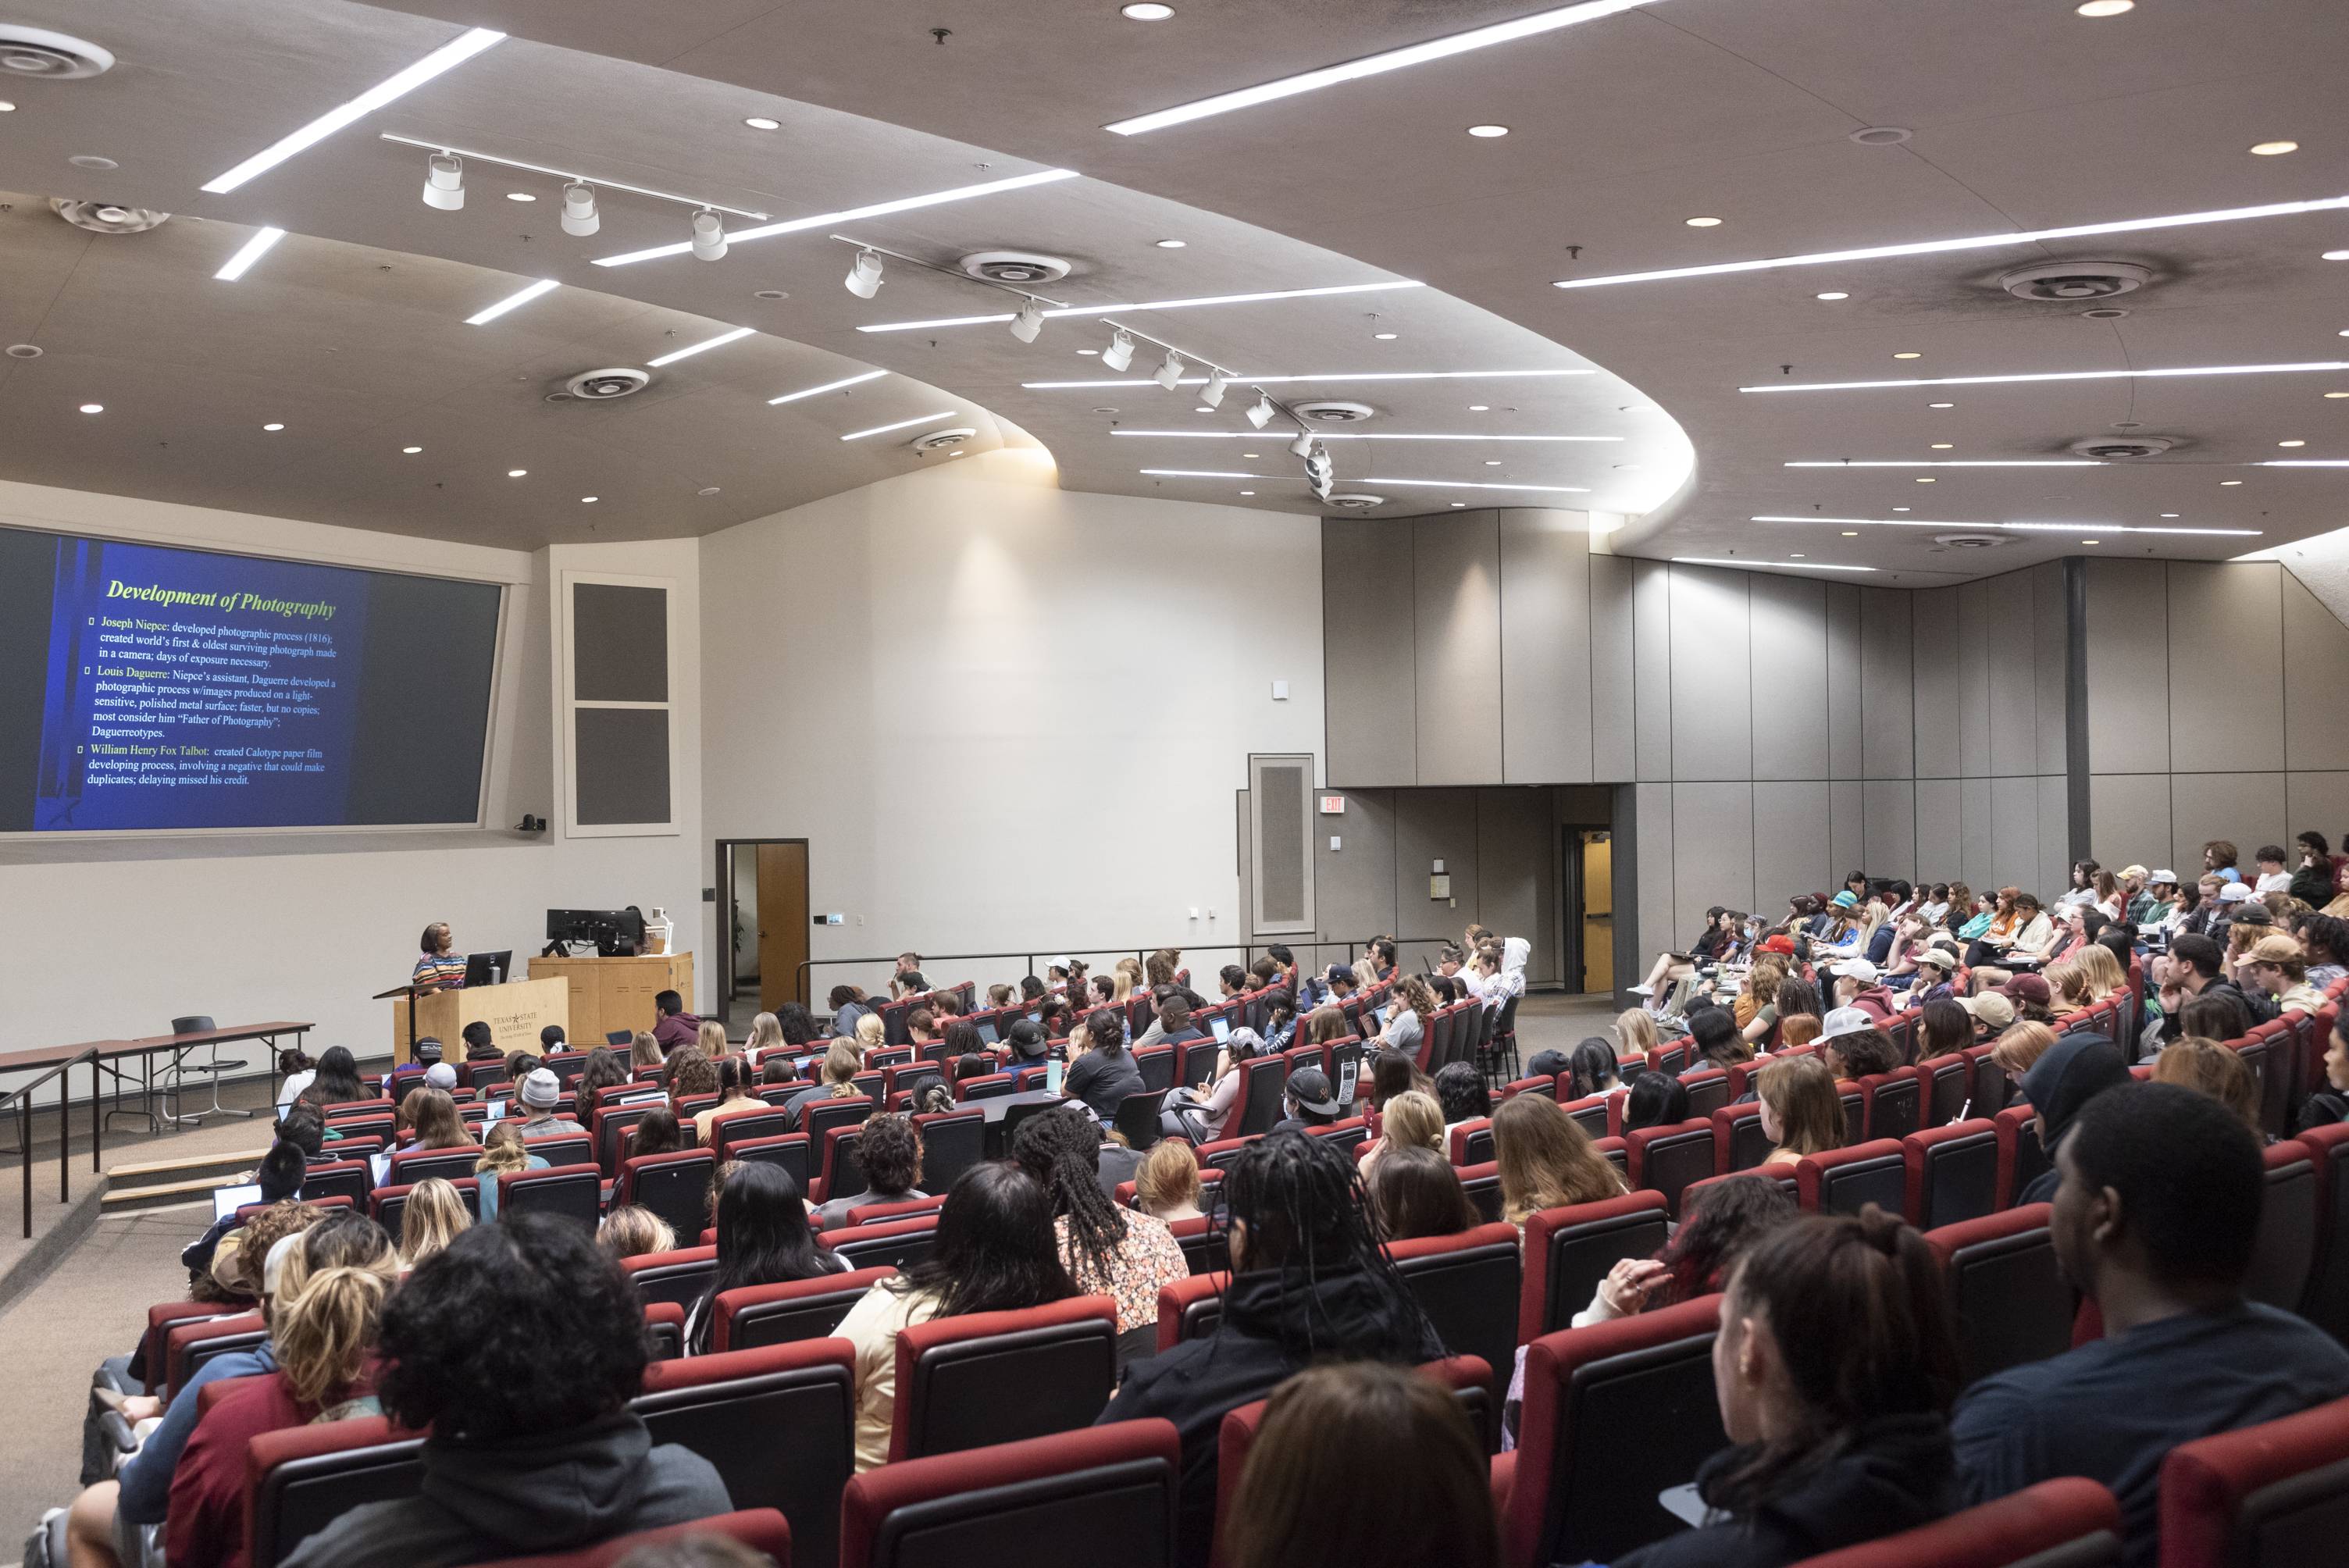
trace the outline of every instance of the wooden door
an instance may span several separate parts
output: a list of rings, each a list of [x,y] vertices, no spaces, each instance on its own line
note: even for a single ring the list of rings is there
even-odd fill
[[[757,847],[757,907],[761,1008],[771,1012],[787,1001],[808,1002],[800,965],[808,958],[810,922],[807,847],[803,841],[759,843]]]
[[[1613,942],[1610,836],[1608,832],[1585,830],[1581,835],[1582,964],[1585,993],[1603,995],[1613,991]]]

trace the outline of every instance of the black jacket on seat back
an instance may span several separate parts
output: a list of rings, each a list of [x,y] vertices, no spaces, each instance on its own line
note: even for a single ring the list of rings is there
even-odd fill
[[[1212,1543],[1220,1424],[1225,1413],[1268,1396],[1283,1380],[1317,1360],[1360,1358],[1415,1365],[1447,1354],[1406,1289],[1390,1275],[1354,1270],[1309,1279],[1301,1269],[1246,1273],[1234,1278],[1224,1297],[1217,1332],[1130,1366],[1121,1388],[1096,1424],[1161,1417],[1173,1422],[1180,1433],[1183,1457],[1177,1560],[1187,1567],[1206,1563]]]

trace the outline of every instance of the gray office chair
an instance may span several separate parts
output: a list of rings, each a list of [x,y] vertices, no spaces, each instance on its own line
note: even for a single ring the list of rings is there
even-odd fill
[[[212,1043],[204,1061],[189,1061],[187,1050],[174,1052],[163,1088],[170,1111],[162,1119],[174,1125],[201,1124],[207,1117],[226,1114],[251,1117],[254,1112],[226,1107],[220,1101],[219,1088],[222,1076],[241,1065],[241,1061],[222,1059],[219,1043]],[[211,1103],[191,1114],[181,1109],[187,1078],[192,1073],[211,1079]],[[176,1017],[171,1021],[170,1034],[180,1035],[210,1031],[217,1026],[212,1017],[200,1015]]]

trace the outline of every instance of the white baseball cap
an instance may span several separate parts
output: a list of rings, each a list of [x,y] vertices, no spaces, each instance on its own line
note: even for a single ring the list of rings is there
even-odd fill
[[[2220,903],[2232,903],[2249,901],[2257,896],[2250,883],[2238,881],[2226,883],[2220,890],[2218,896]]]
[[[1875,964],[1864,957],[1854,956],[1842,961],[1831,966],[1831,973],[1837,975],[1853,977],[1872,985],[1879,976],[1879,971]]]
[[[1878,1026],[1874,1017],[1863,1009],[1847,1007],[1830,1010],[1825,1016],[1818,1038],[1822,1041],[1874,1031]]]

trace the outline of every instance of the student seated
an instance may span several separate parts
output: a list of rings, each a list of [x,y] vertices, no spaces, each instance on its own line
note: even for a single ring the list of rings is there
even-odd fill
[[[1115,1009],[1102,1009],[1087,1017],[1082,1035],[1090,1046],[1071,1062],[1061,1083],[1065,1097],[1083,1102],[1103,1122],[1112,1122],[1124,1098],[1146,1091],[1141,1074],[1125,1045],[1125,1025]],[[1203,1032],[1189,1027],[1185,1010],[1183,1029],[1170,1032],[1168,1038],[1180,1041],[1205,1037]]]
[[[1302,1130],[1309,1127],[1330,1125],[1340,1119],[1343,1109],[1326,1074],[1318,1068],[1307,1067],[1293,1070],[1284,1084],[1282,1115],[1272,1131]]]
[[[1444,1126],[1447,1129],[1469,1120],[1489,1117],[1492,1112],[1492,1101],[1482,1073],[1466,1062],[1453,1062],[1439,1069],[1433,1078],[1433,1092],[1442,1110]]]
[[[1795,1200],[1776,1181],[1744,1172],[1704,1189],[1694,1196],[1665,1246],[1651,1258],[1623,1258],[1601,1279],[1588,1305],[1573,1317],[1570,1326],[1580,1328],[1722,1290],[1733,1264],[1764,1237],[1798,1216]]]
[[[820,1229],[833,1229],[844,1224],[849,1212],[857,1208],[903,1202],[930,1196],[916,1186],[921,1175],[923,1153],[921,1136],[907,1115],[896,1114],[872,1117],[865,1124],[856,1149],[856,1161],[866,1178],[864,1191],[829,1200],[818,1212]]]
[[[2022,1096],[2033,1108],[2042,1148],[2052,1157],[2071,1131],[2080,1112],[2095,1098],[2131,1080],[2119,1054],[2103,1036],[2084,1032],[2064,1035],[2040,1057],[2020,1081]],[[2059,1171],[2053,1164],[2015,1196],[2017,1205],[2053,1201],[2058,1188]]]
[[[597,1246],[615,1261],[677,1249],[677,1237],[667,1222],[641,1205],[624,1205],[613,1208],[604,1218],[596,1233]]]
[[[1626,1191],[1622,1177],[1596,1148],[1580,1123],[1566,1114],[1555,1100],[1535,1094],[1519,1094],[1497,1108],[1492,1124],[1504,1218],[1523,1232],[1526,1218],[1537,1212],[1619,1196]]]
[[[562,1084],[554,1072],[543,1067],[529,1073],[516,1091],[517,1107],[523,1112],[519,1130],[525,1140],[582,1133],[585,1130],[579,1121],[560,1113],[563,1100]]]
[[[1796,1165],[1801,1159],[1844,1147],[1847,1123],[1833,1072],[1816,1056],[1773,1058],[1754,1076],[1762,1130],[1774,1145],[1763,1163],[1764,1168]]]
[[[1193,1145],[1178,1138],[1164,1138],[1152,1147],[1138,1167],[1135,1179],[1137,1201],[1142,1211],[1170,1224],[1203,1217],[1202,1185]]]
[[[1362,1176],[1387,1241],[1458,1234],[1482,1222],[1482,1216],[1466,1194],[1455,1168],[1436,1150],[1420,1146],[1402,1146],[1379,1162],[1374,1171],[1366,1165]]]
[[[781,1166],[757,1161],[740,1161],[730,1166],[719,1185],[716,1206],[717,1270],[710,1285],[692,1305],[684,1331],[687,1355],[709,1354],[713,1341],[716,1297],[723,1292],[744,1287],[802,1280],[847,1272],[848,1264],[815,1238],[797,1182]]]
[[[1717,1400],[1732,1447],[1705,1461],[1695,1479],[1703,1501],[1726,1518],[1614,1558],[1614,1568],[1774,1568],[1932,1522],[1952,1511],[1956,1497],[1948,1412],[1960,1384],[1958,1350],[1938,1266],[1923,1236],[1871,1204],[1858,1216],[1801,1215],[1754,1243],[1732,1270],[1713,1357]]]
[[[725,1485],[709,1461],[676,1444],[656,1445],[627,1402],[640,1391],[648,1351],[641,1302],[617,1265],[572,1220],[546,1214],[508,1213],[497,1224],[471,1227],[415,1272],[394,1295],[383,1313],[378,1398],[398,1426],[432,1432],[422,1446],[419,1495],[357,1506],[306,1540],[285,1561],[285,1568],[454,1568],[502,1557],[574,1551],[625,1533],[722,1514],[732,1508]]]
[[[1061,1262],[1080,1293],[1109,1296],[1116,1305],[1120,1364],[1154,1353],[1161,1288],[1189,1275],[1189,1265],[1165,1222],[1144,1212],[1121,1209],[1102,1188],[1099,1172],[1103,1142],[1097,1123],[1068,1107],[1023,1120],[1014,1135],[1012,1153],[1017,1163],[1044,1187],[1050,1198]]]
[[[1371,1143],[1359,1161],[1363,1181],[1370,1184],[1382,1161],[1402,1148],[1418,1147],[1442,1154],[1446,1132],[1443,1110],[1434,1097],[1413,1090],[1396,1096],[1381,1109],[1381,1136]]]
[[[2219,1102],[2175,1084],[2126,1083],[2094,1098],[2054,1153],[2059,1180],[2051,1234],[2064,1274],[2102,1312],[2105,1336],[2053,1357],[2012,1368],[1974,1385],[1958,1405],[1952,1430],[1966,1502],[1985,1502],[2054,1476],[2083,1475],[2109,1487],[2122,1504],[2126,1563],[2149,1568],[2157,1559],[2158,1476],[2163,1460],[2178,1443],[2277,1418],[2349,1394],[2349,1353],[2304,1319],[2243,1298],[2265,1186],[2259,1141]]]
[[[1690,1119],[1687,1086],[1671,1074],[1643,1070],[1633,1078],[1625,1104],[1622,1124],[1625,1133],[1654,1126],[1671,1126]]]

